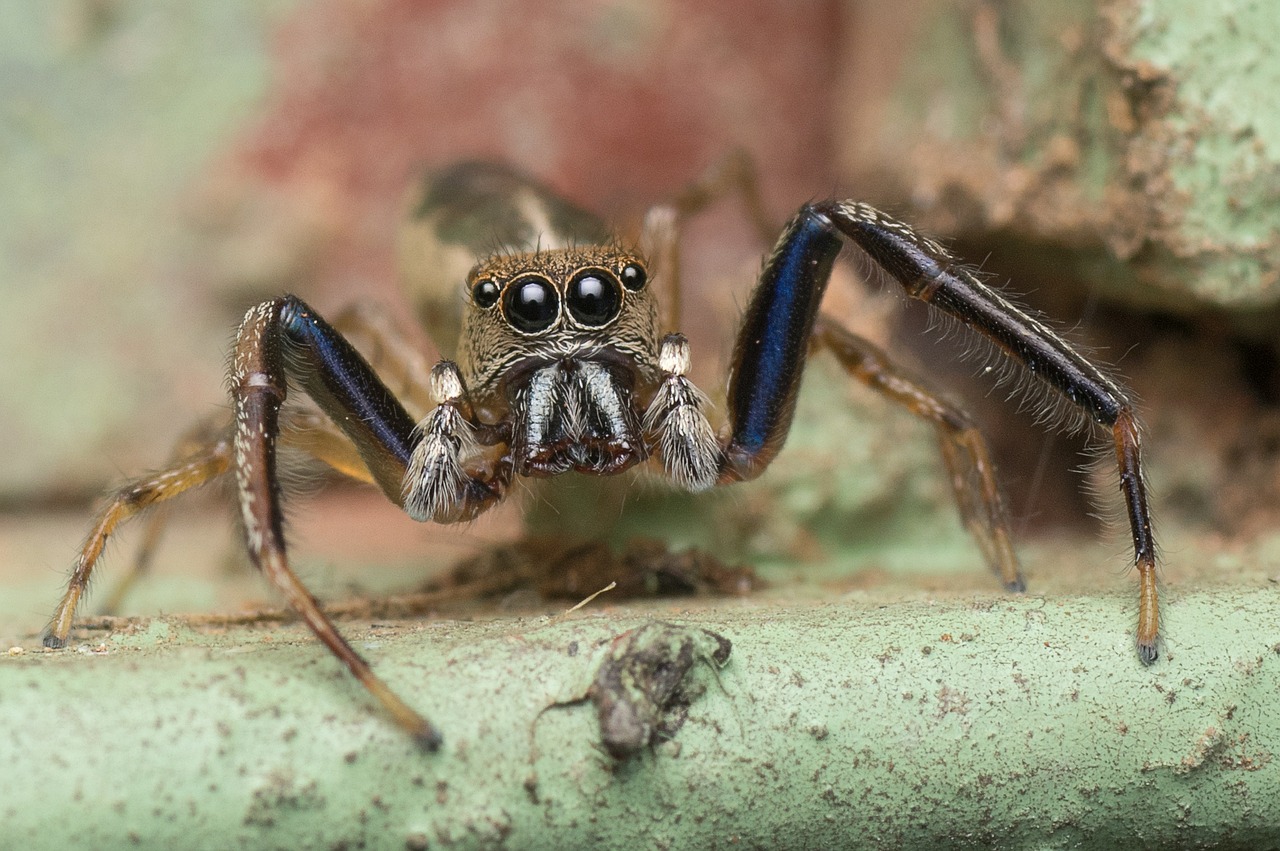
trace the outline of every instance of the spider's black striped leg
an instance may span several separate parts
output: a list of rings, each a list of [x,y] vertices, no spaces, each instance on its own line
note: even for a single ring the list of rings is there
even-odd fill
[[[766,263],[743,317],[734,348],[727,401],[730,425],[720,462],[720,484],[752,479],[762,473],[780,450],[790,427],[804,365],[818,309],[843,240],[828,219],[817,216],[807,207],[791,220]]]
[[[410,333],[391,311],[378,302],[362,298],[333,317],[330,324],[356,348],[411,415],[421,417],[434,406],[429,393],[430,362],[423,354],[418,339]]]
[[[980,546],[988,563],[999,576],[1007,590],[1021,592],[1025,588],[1012,542],[1010,525],[1003,497],[986,442],[968,415],[892,362],[885,353],[868,341],[851,333],[831,316],[823,314],[818,317],[814,331],[814,342],[832,352],[847,373],[914,414],[934,424],[962,520]]]
[[[436,748],[442,739],[436,729],[381,681],[338,631],[288,565],[283,535],[279,485],[276,472],[276,445],[279,432],[279,415],[290,381],[303,390],[332,419],[352,443],[373,480],[393,503],[405,505],[406,476],[421,438],[412,419],[355,349],[317,314],[295,297],[288,296],[263,303],[249,311],[242,323],[232,357],[231,384],[235,415],[234,459],[241,512],[250,556],[322,642],[335,654],[405,729],[427,748]]]
[[[868,206],[854,202],[830,201],[805,206],[793,219],[768,261],[746,312],[736,347],[728,401],[732,424],[721,467],[722,483],[756,476],[775,456],[789,428],[807,345],[813,329],[819,303],[843,234],[902,285],[908,294],[956,318],[994,342],[1003,352],[1111,433],[1131,528],[1140,587],[1137,645],[1141,661],[1151,664],[1158,656],[1159,616],[1156,586],[1155,545],[1140,458],[1140,430],[1134,405],[1117,383],[1083,357],[1043,323],[1023,312],[975,277],[938,244]]]
[[[46,644],[56,647],[65,645],[76,609],[106,543],[120,524],[149,509],[141,543],[127,573],[117,583],[99,610],[106,615],[118,611],[130,589],[147,573],[169,517],[164,504],[175,497],[219,479],[231,470],[231,426],[222,415],[205,419],[184,433],[177,443],[165,468],[119,488],[100,514],[84,545],[47,635]],[[429,408],[427,371],[422,358],[384,310],[371,303],[360,303],[338,315],[333,324],[344,336],[354,336],[366,347],[373,370],[398,377],[394,390],[397,397],[410,400],[420,412]],[[280,443],[302,452],[347,477],[371,484],[375,483],[353,443],[331,421],[315,411],[293,411],[282,423]]]
[[[1156,549],[1141,461],[1140,426],[1134,405],[1120,384],[1095,366],[1043,323],[1014,306],[954,259],[944,248],[867,205],[848,202],[829,202],[812,207],[810,215],[827,220],[853,241],[903,286],[908,294],[956,318],[994,342],[1005,353],[1098,424],[1110,430],[1130,525],[1140,588],[1137,645],[1141,660],[1148,665],[1158,659],[1159,615],[1156,576]]]
[[[415,344],[390,313],[378,303],[362,300],[341,311],[330,323],[335,331],[360,352],[365,361],[412,417],[421,417],[435,406],[430,394],[430,368]],[[314,410],[294,410],[283,420],[280,437],[282,444],[305,453],[347,477],[370,484],[377,484],[365,465],[356,447],[333,421]]]

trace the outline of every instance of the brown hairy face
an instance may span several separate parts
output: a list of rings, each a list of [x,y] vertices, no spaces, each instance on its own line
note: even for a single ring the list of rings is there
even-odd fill
[[[527,359],[553,360],[606,350],[633,363],[644,382],[657,376],[657,305],[650,290],[646,262],[638,253],[613,246],[584,247],[499,255],[479,263],[468,276],[458,361],[470,390],[481,403],[498,392],[500,380],[515,364]]]

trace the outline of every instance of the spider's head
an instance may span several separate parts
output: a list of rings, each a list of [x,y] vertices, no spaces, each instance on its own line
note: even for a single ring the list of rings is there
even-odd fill
[[[472,392],[482,397],[499,391],[506,380],[540,365],[573,360],[606,362],[638,370],[647,378],[657,369],[657,307],[650,289],[646,262],[638,253],[615,246],[588,246],[584,247],[499,255],[481,262],[469,273],[460,344],[457,359]]]

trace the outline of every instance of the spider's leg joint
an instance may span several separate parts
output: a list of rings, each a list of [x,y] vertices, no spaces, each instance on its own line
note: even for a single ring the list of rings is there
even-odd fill
[[[273,395],[283,398],[284,392],[277,382],[267,373],[254,371],[245,375],[240,379],[239,385],[242,390],[253,389],[264,389],[270,391]]]
[[[851,201],[829,201],[815,206],[816,210],[849,237],[881,267],[902,284],[910,297],[929,302],[952,264],[951,256],[941,244],[921,234],[911,227],[864,203]]]

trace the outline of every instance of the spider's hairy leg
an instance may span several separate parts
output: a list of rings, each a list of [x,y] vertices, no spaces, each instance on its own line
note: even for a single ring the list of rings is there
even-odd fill
[[[431,394],[437,404],[417,428],[421,437],[413,451],[403,485],[404,510],[415,520],[447,523],[471,520],[503,498],[513,474],[513,466],[509,453],[503,451],[497,459],[488,459],[477,439],[477,424],[461,371],[453,361],[441,361],[432,370],[430,380]]]
[[[64,647],[76,611],[107,543],[121,524],[147,512],[142,540],[127,573],[117,582],[99,610],[103,614],[115,614],[132,588],[147,574],[170,517],[166,504],[174,498],[215,481],[232,470],[232,426],[221,415],[201,421],[182,436],[172,452],[167,466],[159,471],[137,479],[117,489],[99,513],[75,563],[64,596],[52,618],[44,640],[47,647]],[[293,412],[282,430],[281,443],[302,452],[343,475],[373,485],[374,480],[351,441],[327,419],[315,412]]]
[[[1111,431],[1130,526],[1140,586],[1137,649],[1142,662],[1149,664],[1158,658],[1159,612],[1156,585],[1156,549],[1141,461],[1140,428],[1134,405],[1120,385],[1080,354],[1047,325],[1023,311],[981,281],[937,243],[915,232],[912,228],[864,204],[847,201],[830,201],[804,207],[798,217],[844,234],[904,287],[908,295],[951,315],[994,342],[1003,352],[1087,415],[1095,423]]]
[[[158,548],[170,516],[166,506],[161,504],[154,507],[148,514],[142,535],[142,539],[126,573],[115,583],[102,603],[97,607],[99,614],[107,616],[117,616],[124,607],[124,602],[135,587],[150,571],[155,553]]]
[[[376,484],[354,446],[331,421],[314,411],[292,412],[282,426],[280,438],[281,444],[295,450],[346,477],[367,484]],[[118,613],[124,601],[140,579],[147,574],[171,516],[166,504],[158,504],[149,510],[139,546],[127,573],[115,585],[106,599],[98,609],[100,614],[111,615]],[[222,443],[228,463],[215,476],[199,484],[205,484],[230,472],[231,425],[222,425],[218,434],[201,439],[198,435],[207,434],[212,423],[206,422],[199,425],[185,437],[171,460],[169,470],[175,469],[186,459],[217,451],[217,444]],[[170,493],[166,499],[178,494]]]
[[[276,471],[280,412],[290,378],[328,414],[356,446],[365,465],[388,498],[400,505],[400,488],[415,439],[413,421],[360,356],[338,333],[297,297],[287,296],[260,304],[248,312],[240,328],[233,353],[230,381],[235,415],[234,458],[240,508],[250,557],[321,641],[335,654],[405,730],[427,749],[439,748],[441,734],[374,674],[366,661],[348,644],[288,564],[284,539],[280,488]]]
[[[885,353],[869,342],[851,333],[830,315],[818,316],[814,332],[814,343],[832,352],[848,374],[935,426],[957,504],[963,521],[980,546],[988,563],[1000,577],[1007,590],[1018,592],[1025,590],[1012,540],[1009,520],[986,441],[966,413],[893,364]]]
[[[178,469],[188,461],[203,456],[221,456],[226,462],[212,475],[203,481],[194,482],[188,490],[207,483],[224,475],[230,469],[230,429],[223,416],[205,418],[183,434],[171,452],[166,472]],[[148,573],[170,515],[164,503],[156,503],[148,514],[141,542],[127,572],[114,586],[99,608],[101,614],[114,615],[121,609],[124,601],[137,582]],[[164,501],[182,492],[171,490]]]
[[[229,470],[232,459],[231,441],[227,433],[219,439],[214,439],[161,472],[135,480],[116,491],[99,514],[78,556],[65,592],[52,618],[43,640],[45,647],[58,648],[65,646],[73,621],[76,609],[89,583],[92,572],[102,553],[109,538],[120,525],[148,507],[168,500],[219,477]],[[148,540],[153,544],[159,532],[156,520],[148,530]]]

